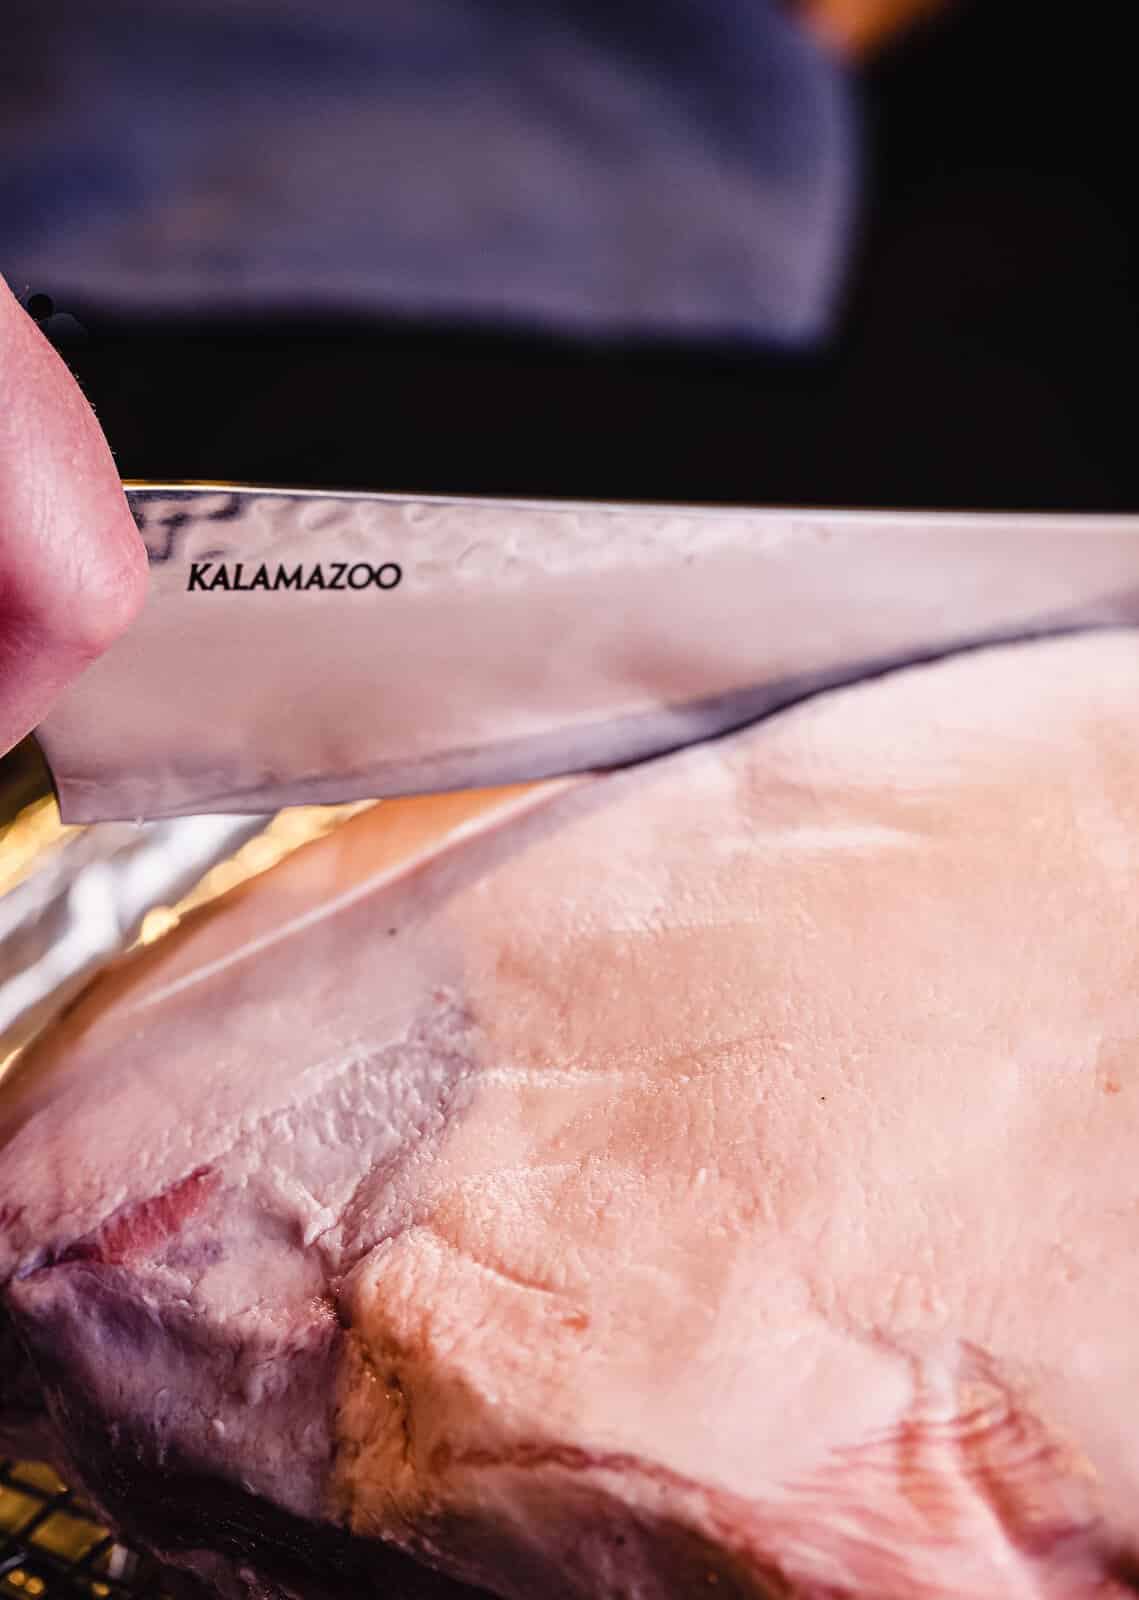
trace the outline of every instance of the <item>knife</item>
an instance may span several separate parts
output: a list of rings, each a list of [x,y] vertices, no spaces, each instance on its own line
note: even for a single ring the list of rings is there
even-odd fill
[[[265,813],[287,806],[529,780],[631,763],[735,728],[820,690],[963,648],[1067,629],[1134,624],[1139,618],[1139,517],[716,508],[337,493],[206,484],[132,484],[125,490],[150,558],[150,595],[136,624],[58,702],[37,732],[65,822],[156,819],[199,813]]]

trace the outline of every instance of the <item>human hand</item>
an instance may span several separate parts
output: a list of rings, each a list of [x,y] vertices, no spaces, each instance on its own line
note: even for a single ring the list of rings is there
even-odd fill
[[[147,570],[145,551],[128,508],[113,457],[91,409],[66,366],[0,278],[0,754],[9,749],[37,725],[61,691],[127,628],[143,602]]]

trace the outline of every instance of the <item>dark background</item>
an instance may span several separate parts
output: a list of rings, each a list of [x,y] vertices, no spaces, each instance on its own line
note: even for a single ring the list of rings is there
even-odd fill
[[[232,480],[348,488],[770,503],[1109,510],[1139,507],[1139,456],[1133,446],[1131,391],[1139,361],[1136,192],[1125,7],[1075,9],[1056,0],[975,0],[916,30],[861,72],[866,141],[866,210],[836,338],[825,351],[801,358],[761,351],[572,344],[533,338],[375,324],[112,326],[90,308],[73,306],[89,337],[63,350],[95,405],[125,477]]]

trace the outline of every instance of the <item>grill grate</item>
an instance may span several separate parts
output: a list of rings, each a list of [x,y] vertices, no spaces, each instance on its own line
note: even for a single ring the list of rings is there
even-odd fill
[[[160,1570],[118,1545],[100,1525],[96,1516],[45,1466],[0,1459],[0,1597],[4,1600],[53,1600],[57,1597],[88,1600],[166,1600]]]

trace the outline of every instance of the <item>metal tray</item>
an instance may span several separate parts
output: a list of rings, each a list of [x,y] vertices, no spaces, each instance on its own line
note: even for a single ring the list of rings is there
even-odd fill
[[[62,1596],[92,1600],[130,1596],[137,1600],[167,1600],[168,1591],[159,1568],[123,1548],[100,1525],[96,1516],[44,1465],[0,1460],[0,1596],[14,1600],[51,1600]]]

